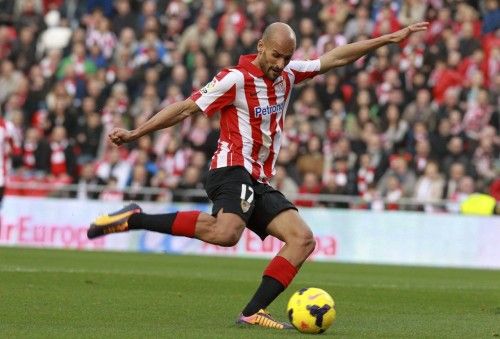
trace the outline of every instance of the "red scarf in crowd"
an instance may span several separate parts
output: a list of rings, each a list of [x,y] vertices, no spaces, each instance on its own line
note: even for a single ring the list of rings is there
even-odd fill
[[[50,146],[52,151],[50,160],[51,164],[51,173],[55,176],[59,176],[59,175],[67,173],[67,167],[66,163],[65,150],[67,146],[67,141],[60,142],[51,142]]]
[[[35,166],[35,152],[37,148],[37,144],[32,142],[26,142],[24,145],[22,152],[23,162],[23,166],[28,169],[33,169]]]

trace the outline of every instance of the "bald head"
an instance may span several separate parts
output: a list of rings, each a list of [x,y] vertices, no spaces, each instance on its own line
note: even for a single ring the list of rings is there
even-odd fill
[[[287,24],[279,22],[275,22],[277,23],[270,24],[265,30],[261,39],[266,43],[270,42],[271,43],[277,42],[290,43],[295,46],[296,41],[296,37],[294,32],[291,27]]]
[[[294,32],[289,25],[279,22],[270,25],[266,28],[261,39],[259,40],[257,48],[258,50],[258,55],[254,62],[263,72],[269,79],[274,80],[280,76],[283,70],[290,61],[296,47],[296,37]]]

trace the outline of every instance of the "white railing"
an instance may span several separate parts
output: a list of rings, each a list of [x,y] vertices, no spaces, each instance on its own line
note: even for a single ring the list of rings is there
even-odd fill
[[[8,184],[8,188],[14,191],[22,191],[27,190],[26,194],[20,193],[17,195],[42,195],[32,193],[37,192],[45,192],[46,196],[51,197],[61,197],[65,198],[84,193],[95,194],[101,193],[108,188],[104,185],[99,185],[89,184],[84,186],[76,184],[61,184],[30,182],[31,183],[13,182]],[[353,208],[372,203],[375,201],[367,201],[359,196],[349,195],[327,194],[291,193],[286,196],[292,201],[309,201],[320,204],[346,204]],[[183,197],[187,201],[191,198],[203,199],[204,198],[208,199],[206,193],[203,189],[170,189],[155,187],[149,187],[135,188],[127,187],[118,191],[121,193],[139,195],[146,197],[144,201],[152,201],[154,196],[168,194],[177,197]],[[457,201],[445,200],[418,200],[414,198],[401,198],[396,201],[376,198],[376,203],[386,205],[396,205],[401,209],[407,209],[412,210],[419,209],[423,206],[435,208],[439,210],[443,210],[452,205],[456,205]]]

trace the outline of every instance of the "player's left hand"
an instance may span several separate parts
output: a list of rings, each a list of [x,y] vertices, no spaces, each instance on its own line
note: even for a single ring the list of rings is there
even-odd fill
[[[405,39],[410,35],[413,33],[427,30],[429,25],[429,22],[419,22],[406,27],[391,34],[391,42],[398,43]]]

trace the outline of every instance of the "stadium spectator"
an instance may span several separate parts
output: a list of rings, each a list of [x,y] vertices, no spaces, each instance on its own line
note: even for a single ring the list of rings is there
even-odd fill
[[[229,0],[225,2],[224,11],[220,17],[216,30],[219,37],[223,36],[227,32],[233,32],[240,36],[245,27],[247,22],[247,18],[245,14],[241,9],[237,1],[233,0]]]
[[[36,53],[35,37],[33,29],[29,27],[24,27],[20,30],[18,39],[14,43],[12,47],[11,55],[11,59],[15,61],[15,68],[22,71],[26,74],[34,63],[35,63]]]
[[[453,163],[450,167],[449,171],[447,174],[447,180],[443,192],[443,198],[447,199],[451,199],[455,194],[458,190],[461,179],[465,177],[465,168],[462,163],[456,162],[458,163]]]
[[[148,186],[148,175],[146,167],[142,164],[136,164],[132,169],[132,176],[130,182],[127,186],[128,190],[125,195],[125,200],[129,200],[140,201],[145,200],[151,196],[143,191]]]
[[[407,160],[402,156],[393,156],[390,162],[390,169],[381,177],[379,182],[377,186],[377,190],[381,193],[382,196],[388,195],[387,194],[392,187],[388,184],[389,177],[396,176],[402,186],[402,191],[403,197],[409,197],[413,196],[416,180],[415,174],[408,166]]]
[[[325,179],[321,187],[320,194],[335,195],[339,195],[343,193],[343,188],[338,186],[336,182],[336,179],[333,175]],[[342,201],[329,201],[327,200],[323,201],[319,201],[317,206],[332,208],[349,208],[349,203]]]
[[[463,164],[465,168],[468,175],[473,175],[473,170],[470,158],[464,151],[464,145],[463,140],[459,137],[452,137],[447,145],[448,151],[447,155],[443,159],[441,163],[441,168],[444,173],[448,173],[450,168],[451,164],[458,162]]]
[[[318,99],[318,95],[317,94],[312,86],[307,86],[303,88],[293,107],[294,112],[300,112],[299,119],[307,120],[311,123],[316,122],[314,125],[318,128],[323,128],[324,124],[321,120],[321,113],[323,110],[321,103]],[[312,131],[313,133],[318,132],[317,128],[316,130]]]
[[[318,53],[316,48],[313,43],[312,39],[308,37],[304,37],[301,41],[293,56],[294,59],[298,59],[313,60],[318,58],[320,54]]]
[[[115,34],[111,30],[111,23],[107,18],[103,17],[96,24],[94,28],[89,28],[86,39],[86,44],[87,48],[97,45],[102,52],[104,57],[108,59],[112,56],[117,40]]]
[[[330,179],[334,179],[337,194],[348,195],[353,195],[355,192],[355,175],[353,170],[349,168],[349,161],[347,156],[341,156],[336,158],[333,165],[328,172],[323,174],[323,178],[324,182],[328,182]]]
[[[451,131],[451,127],[449,119],[443,117],[439,122],[436,130],[431,134],[430,139],[431,143],[433,146],[432,152],[436,158],[443,159],[447,152],[447,146],[452,137]]]
[[[200,44],[203,49],[203,52],[209,56],[213,56],[217,42],[217,35],[215,31],[210,26],[210,18],[202,12],[197,18],[196,23],[189,26],[183,32],[179,42],[178,49],[181,54],[185,54],[189,46],[193,41]]]
[[[427,2],[423,0],[403,0],[401,7],[399,10],[398,20],[401,25],[406,26],[410,25],[416,22],[419,22],[425,19],[425,15],[427,7]]]
[[[448,6],[444,6],[437,9],[437,17],[432,19],[431,20],[429,28],[425,35],[425,39],[428,44],[430,44],[431,54],[437,54],[439,47],[435,43],[439,41],[441,35],[446,28],[452,26],[452,19],[451,10]]]
[[[356,164],[358,157],[358,155],[353,151],[351,147],[351,143],[348,138],[342,136],[334,146],[332,150],[332,155],[334,160],[340,158],[345,158],[347,162],[347,166],[349,170],[353,170]]]
[[[334,20],[337,24],[343,24],[348,16],[350,11],[350,8],[348,3],[344,1],[340,0],[334,0],[332,1],[328,1],[324,2],[323,7],[318,16],[321,21],[326,22],[330,20]]]
[[[418,89],[415,100],[411,101],[405,108],[402,115],[403,120],[408,122],[409,125],[412,126],[418,121],[423,122],[430,130],[434,130],[436,125],[436,118],[434,109],[432,107],[432,98],[430,92],[426,88]]]
[[[22,72],[16,69],[14,64],[10,59],[5,59],[1,62],[0,73],[0,105],[2,105],[8,98],[11,94],[16,92],[20,85],[23,78]]]
[[[118,35],[122,33],[125,28],[129,28],[134,29],[137,22],[137,16],[132,9],[130,4],[130,0],[118,0],[114,2],[114,7],[116,11],[116,15],[112,19],[111,26],[114,33]]]
[[[70,41],[72,32],[70,28],[62,25],[61,18],[61,14],[55,10],[50,10],[45,16],[45,21],[47,28],[41,33],[36,46],[36,52],[39,58],[40,57],[53,50],[61,50],[65,49],[68,45]]]
[[[168,183],[169,187],[176,187],[181,179],[183,173],[188,166],[190,151],[180,145],[177,139],[172,138],[168,144],[164,154],[159,155],[159,159],[160,168],[164,169],[167,174],[168,178]]]
[[[288,198],[295,195],[298,191],[298,185],[288,174],[285,167],[278,165],[276,168],[276,175],[271,179],[271,184],[278,189]]]
[[[298,170],[301,175],[304,175],[309,172],[316,174],[319,178],[323,174],[323,170],[325,166],[325,160],[322,152],[322,148],[321,141],[318,136],[314,135],[307,142],[306,148],[303,154],[298,156],[296,165]]]
[[[415,188],[414,195],[417,201],[424,203],[423,208],[426,211],[436,211],[432,204],[426,204],[426,202],[438,200],[442,197],[444,182],[443,178],[439,175],[439,166],[434,162],[432,161],[427,163],[425,170],[422,176],[417,180]]]
[[[391,210],[396,210],[400,209],[399,201],[403,196],[403,189],[402,184],[398,176],[394,175],[390,175],[387,179],[387,188],[382,196],[386,201],[385,206],[384,204],[384,209]]]
[[[430,83],[433,88],[433,96],[436,103],[441,104],[445,102],[449,107],[458,101],[458,93],[454,95],[457,91],[456,89],[461,87],[462,79],[461,75],[456,68],[460,59],[459,51],[453,50],[449,52],[447,63],[438,60],[435,67],[430,75]],[[445,100],[446,95],[449,97]],[[439,115],[443,117],[443,114]]]
[[[475,150],[472,158],[472,162],[475,168],[475,172],[484,180],[488,182],[496,178],[499,173],[495,171],[494,164],[495,158],[498,159],[499,151],[497,146],[495,150],[494,140],[494,136],[489,134],[487,130],[484,129],[479,141],[479,145]],[[495,132],[493,129],[493,135]]]
[[[175,201],[188,202],[197,202],[199,203],[208,202],[208,199],[204,195],[202,196],[186,194],[186,190],[200,190],[201,193],[204,187],[204,186],[200,179],[201,179],[201,170],[194,166],[189,166],[184,172],[174,192],[173,198]]]
[[[124,197],[124,195],[122,191],[118,189],[118,182],[116,178],[111,176],[108,180],[107,184],[103,191],[99,194],[99,200],[104,201],[123,201]]]
[[[96,175],[94,169],[94,164],[89,162],[83,165],[80,172],[80,178],[77,183],[77,187],[76,196],[79,199],[96,199],[101,196],[98,190],[98,186],[102,183]]]
[[[280,2],[279,7],[277,21],[285,23],[289,25],[296,33],[298,30],[298,20],[296,14],[296,10],[294,2],[287,0]]]
[[[18,31],[23,27],[30,27],[34,29],[37,34],[43,26],[43,6],[41,0],[20,0],[15,2],[14,11],[13,13],[14,25]]]
[[[487,34],[493,32],[499,28],[500,28],[500,10],[498,0],[485,0],[486,6],[483,20],[482,33]]]
[[[94,63],[86,56],[85,46],[83,42],[78,42],[73,45],[72,54],[61,60],[57,73],[57,78],[68,81],[74,81],[74,85],[80,87],[84,86],[85,81],[88,77],[96,72],[96,67]]]
[[[400,118],[400,111],[397,105],[392,104],[387,107],[385,114],[385,119],[382,120],[382,126],[384,145],[385,150],[389,153],[395,152],[397,150],[401,147],[404,140],[408,131],[408,122]]]
[[[312,19],[307,17],[304,17],[300,20],[299,25],[299,33],[301,37],[301,39],[309,38],[315,40],[316,40],[318,34],[315,28],[315,24],[313,20]]]
[[[320,182],[318,177],[315,173],[311,172],[304,173],[304,179],[303,183],[299,186],[298,193],[311,195],[315,195],[320,193],[322,188],[321,182]],[[298,199],[294,202],[296,206],[307,207],[312,207],[317,205],[317,201],[310,199],[304,198],[306,199]]]
[[[50,141],[47,146],[48,146],[45,156],[44,162],[47,166],[44,170],[54,177],[73,177],[76,173],[76,162],[74,150],[67,136],[67,131],[65,127],[61,126],[55,126],[52,130],[50,137]]]
[[[489,102],[488,92],[484,89],[477,89],[477,91],[472,91],[475,93],[470,93],[470,96],[475,96],[475,100],[469,101],[463,120],[464,130],[468,138],[477,140],[479,134],[489,123],[493,110]]]
[[[80,153],[79,151],[78,162],[80,163],[97,158],[98,154],[99,147],[101,142],[101,137],[103,129],[100,116],[96,113],[89,113],[85,118],[85,122],[78,134],[76,138],[78,143]]]
[[[375,181],[375,169],[372,164],[370,154],[364,153],[360,155],[359,164],[356,177],[357,192],[361,197],[368,191],[368,187],[372,185]]]
[[[333,47],[345,45],[347,42],[347,38],[343,35],[342,35],[340,31],[337,23],[333,20],[329,20],[325,25],[325,33],[319,37],[316,43],[316,47],[315,51],[319,56],[328,50],[324,47],[328,44],[331,43]]]
[[[424,138],[425,139],[418,140],[416,144],[415,150],[415,154],[412,160],[412,167],[417,176],[421,176],[424,172],[428,164],[431,160],[431,148],[430,144],[428,140]]]
[[[36,170],[39,166],[40,161],[38,151],[38,145],[40,138],[40,134],[38,130],[34,128],[29,128],[25,133],[24,139],[22,139],[22,143],[19,156],[21,157],[17,159],[16,158],[12,167],[21,169],[22,172],[31,172]]]
[[[110,148],[105,154],[102,160],[97,163],[95,171],[97,175],[103,182],[107,182],[109,178],[113,177],[117,179],[117,184],[119,189],[125,189],[131,170],[130,164],[122,159],[121,155],[119,150],[115,148]]]
[[[459,184],[457,190],[450,197],[450,202],[447,206],[447,210],[452,212],[459,213],[461,204],[472,194],[476,191],[474,181],[472,177],[468,176],[464,176],[459,180]]]
[[[353,41],[355,37],[362,35],[371,36],[373,29],[374,25],[373,21],[369,17],[369,13],[368,9],[364,6],[359,6],[355,12],[355,17],[348,20],[344,32],[345,37],[348,42]]]

